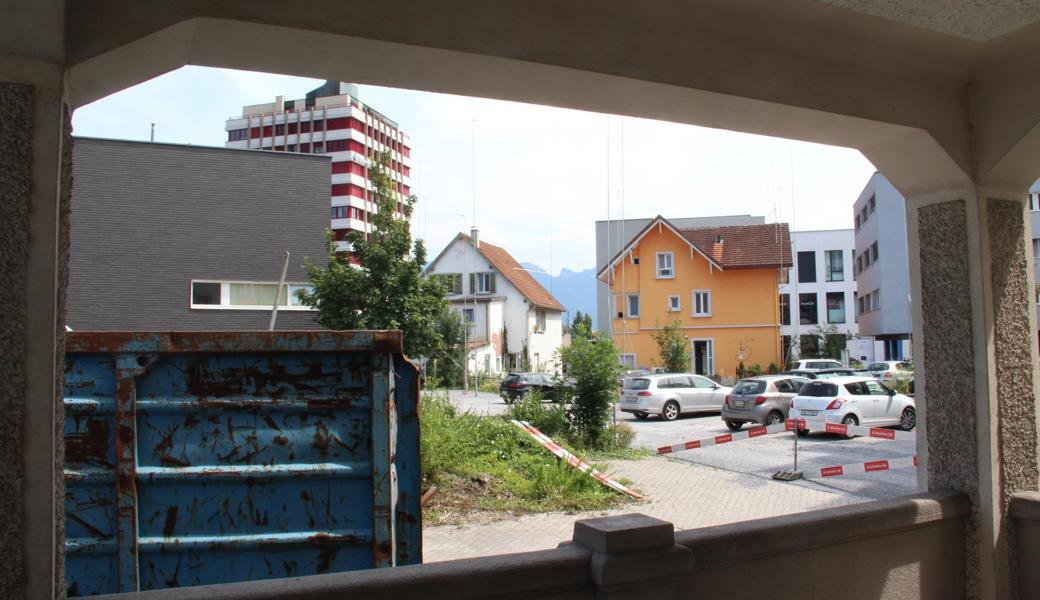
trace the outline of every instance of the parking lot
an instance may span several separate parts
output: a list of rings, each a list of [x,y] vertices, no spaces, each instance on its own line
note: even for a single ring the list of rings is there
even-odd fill
[[[794,434],[780,433],[732,443],[669,454],[670,459],[703,465],[753,477],[769,479],[776,471],[793,468]],[[824,433],[814,433],[799,439],[799,468],[818,468],[870,461],[911,457],[916,453],[915,443],[907,441],[891,441],[859,437],[851,439]],[[636,433],[634,446],[655,449],[662,446],[729,433],[718,413],[683,416],[676,421],[668,422],[653,418],[641,422],[629,414],[618,411],[615,419],[630,426]],[[916,492],[916,471],[913,467],[873,473],[861,473],[834,477],[809,479],[786,484],[873,499],[887,498]],[[507,406],[496,394],[471,392],[464,397],[460,391],[452,391],[450,397],[460,409],[486,415],[504,414]]]

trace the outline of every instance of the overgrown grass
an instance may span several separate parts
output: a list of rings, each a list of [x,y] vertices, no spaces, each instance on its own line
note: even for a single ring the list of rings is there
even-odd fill
[[[432,394],[422,399],[422,473],[425,487],[436,484],[438,491],[424,511],[425,522],[431,524],[475,521],[494,513],[522,514],[531,512],[600,510],[617,506],[627,501],[627,497],[607,488],[592,478],[558,460],[507,419],[496,417],[483,417],[470,413],[460,413],[442,394]]]

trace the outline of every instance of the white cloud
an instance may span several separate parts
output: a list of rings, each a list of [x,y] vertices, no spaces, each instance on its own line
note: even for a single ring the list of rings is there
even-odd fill
[[[678,217],[729,214],[772,215],[779,197],[781,220],[790,221],[792,187],[797,204],[796,230],[851,227],[851,205],[874,169],[858,151],[671,123],[492,100],[365,86],[361,86],[360,98],[399,123],[413,141],[413,182],[420,197],[415,218],[415,233],[426,238],[429,254],[434,255],[460,230],[472,225],[472,134],[475,118],[477,213],[482,238],[507,248],[517,259],[550,267],[550,247],[552,268],[586,269],[594,263],[594,220],[621,217],[621,194],[626,217]],[[225,118],[239,114],[243,105],[271,101],[276,94],[297,99],[321,82],[311,79],[187,66],[79,109],[73,120],[77,135],[147,140],[150,122],[156,122],[159,141],[222,146]],[[608,127],[610,132],[610,208],[608,212]]]

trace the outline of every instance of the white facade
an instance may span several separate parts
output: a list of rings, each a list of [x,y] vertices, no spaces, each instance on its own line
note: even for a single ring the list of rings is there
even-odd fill
[[[526,347],[529,370],[552,370],[554,354],[562,344],[563,332],[562,311],[534,304],[513,282],[519,275],[538,285],[528,273],[502,273],[485,255],[474,247],[470,238],[460,233],[427,268],[426,275],[458,275],[461,281],[461,293],[449,293],[448,298],[453,310],[463,312],[465,318],[473,323],[469,338],[469,367],[471,373],[499,374],[521,369],[522,359]],[[488,250],[504,251],[495,246],[487,245]],[[493,274],[490,287],[485,274]],[[477,290],[471,290],[471,282],[477,285]],[[470,276],[476,273],[482,280]],[[518,262],[514,268],[521,271]]]
[[[855,233],[853,229],[802,231],[791,232],[793,264],[787,283],[780,286],[781,319],[781,340],[798,347],[812,342],[802,337],[834,328],[835,332],[855,339],[859,334],[856,310],[856,282],[853,275]]]

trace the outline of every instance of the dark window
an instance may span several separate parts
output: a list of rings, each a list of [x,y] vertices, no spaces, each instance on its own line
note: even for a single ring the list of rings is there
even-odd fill
[[[312,146],[312,153],[320,154],[324,152],[324,147],[323,143],[319,142],[314,142]]]
[[[761,380],[744,380],[739,382],[734,388],[732,394],[737,395],[755,395],[763,393],[766,391],[766,382]]]
[[[799,311],[800,317],[799,322],[803,325],[810,325],[818,323],[817,293],[808,293],[806,294],[799,294]]]
[[[240,141],[249,139],[249,130],[247,129],[228,130],[228,141]]]
[[[798,279],[799,283],[812,283],[817,281],[816,276],[815,251],[807,251],[805,252],[798,252]]]
[[[346,140],[330,140],[326,142],[326,152],[338,152],[347,150],[347,144]]]
[[[820,352],[819,343],[820,345],[820,338],[815,335],[800,335],[799,353],[802,358],[813,357],[819,356]]]
[[[192,282],[192,303],[198,305],[220,305],[221,283]]]
[[[870,258],[872,262],[877,262],[878,258],[878,244],[876,240],[870,247]]]
[[[285,133],[285,125],[283,124],[277,124],[279,125],[275,125],[275,135],[284,135]]]
[[[843,260],[843,254],[842,250],[830,250],[825,252],[825,280],[837,282],[844,280]]]
[[[835,384],[818,381],[809,381],[802,386],[798,395],[812,397],[832,397],[838,395],[838,389]]]
[[[625,385],[625,389],[636,390],[645,390],[649,388],[651,383],[649,379],[628,379],[624,381]]]
[[[783,362],[784,360],[785,364],[789,357],[789,352],[792,346],[792,336],[788,335],[783,335],[781,341],[782,345],[781,350]]]
[[[827,308],[827,323],[846,323],[845,308],[845,296],[844,292],[829,292],[826,294]]]
[[[311,130],[311,123],[309,122],[304,122],[300,123],[299,128],[300,133],[309,133]]]
[[[780,319],[781,325],[791,325],[790,302],[790,294],[780,294],[780,302],[779,306],[780,310]]]

